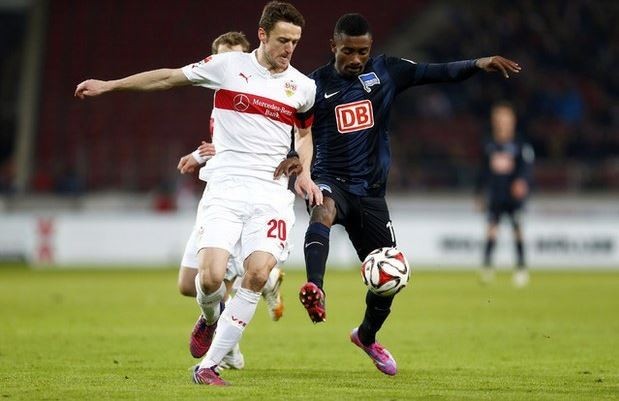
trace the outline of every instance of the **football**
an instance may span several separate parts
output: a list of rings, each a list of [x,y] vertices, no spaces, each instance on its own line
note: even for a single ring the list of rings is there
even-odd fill
[[[410,277],[410,268],[405,256],[398,248],[384,247],[375,250],[369,253],[363,262],[361,268],[361,274],[365,284],[371,292],[381,296],[390,296],[396,294],[407,285]]]

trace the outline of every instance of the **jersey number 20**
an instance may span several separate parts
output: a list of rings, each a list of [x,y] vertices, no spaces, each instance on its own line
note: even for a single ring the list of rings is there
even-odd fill
[[[287,236],[286,223],[284,220],[271,219],[267,224],[269,227],[267,234],[267,238],[277,238],[281,241],[285,241]]]

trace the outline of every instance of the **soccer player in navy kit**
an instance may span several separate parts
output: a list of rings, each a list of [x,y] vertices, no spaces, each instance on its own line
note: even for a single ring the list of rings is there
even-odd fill
[[[513,106],[505,101],[493,105],[491,113],[492,139],[487,142],[484,147],[479,176],[476,187],[479,207],[487,210],[488,222],[484,252],[483,268],[480,276],[482,283],[490,282],[494,277],[494,271],[492,267],[492,256],[495,246],[499,221],[502,215],[507,215],[511,222],[515,247],[517,258],[516,269],[513,276],[513,282],[516,287],[522,287],[528,284],[529,278],[525,262],[524,245],[520,213],[529,192],[532,166],[534,159],[534,153],[532,147],[516,138],[516,115]]]
[[[312,321],[316,323],[324,321],[326,317],[323,281],[328,253],[330,228],[334,224],[344,225],[361,261],[375,248],[396,246],[396,241],[385,198],[386,183],[390,165],[390,154],[388,128],[390,110],[396,95],[411,86],[439,82],[454,82],[468,78],[480,70],[502,72],[506,78],[509,72],[517,73],[521,68],[514,62],[498,56],[441,64],[417,64],[409,60],[382,55],[370,57],[372,35],[367,21],[360,14],[346,14],[337,21],[331,43],[334,60],[310,74],[317,86],[312,132],[314,149],[311,177],[321,189],[324,197],[323,204],[313,207],[304,247],[308,282],[301,288],[299,296]],[[368,291],[366,297],[366,311],[361,325],[351,332],[351,341],[367,353],[380,371],[389,375],[397,374],[396,362],[387,350],[376,341],[376,334],[389,314],[393,297],[380,297]],[[298,181],[308,180],[310,167],[308,162]]]

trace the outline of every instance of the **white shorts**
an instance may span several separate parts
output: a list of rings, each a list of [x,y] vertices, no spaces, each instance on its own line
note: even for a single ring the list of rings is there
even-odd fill
[[[294,194],[280,182],[270,182],[250,177],[228,177],[209,182],[199,206],[196,220],[198,249],[209,247],[222,248],[244,260],[255,251],[262,251],[272,254],[278,263],[283,263],[289,256],[289,236],[296,217],[293,210]]]
[[[197,255],[200,248],[198,247],[197,238],[198,228],[197,230],[197,223],[192,230],[191,234],[187,242],[180,266],[194,269],[198,269],[199,264]],[[244,273],[243,260],[241,260],[232,253],[230,257],[224,279],[228,281],[232,281],[238,277],[242,277]]]

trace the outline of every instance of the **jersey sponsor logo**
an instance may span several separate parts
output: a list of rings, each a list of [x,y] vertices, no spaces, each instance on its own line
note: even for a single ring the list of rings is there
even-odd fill
[[[370,93],[371,91],[371,87],[375,85],[379,85],[380,84],[380,80],[376,74],[377,73],[371,72],[370,73],[362,74],[358,76],[358,77],[364,88],[366,92]]]
[[[292,80],[290,81],[285,82],[284,87],[285,92],[288,97],[290,97],[294,95],[296,93],[297,89],[297,84],[293,81]]]
[[[221,89],[216,92],[214,104],[215,108],[226,110],[230,110],[245,113],[262,115],[272,120],[278,121],[287,125],[302,126],[308,126],[306,122],[311,121],[311,115],[305,117],[304,121],[300,121],[297,114],[297,110],[291,106],[266,97],[259,96],[249,93],[241,93],[225,89]]]
[[[246,111],[249,107],[250,103],[249,99],[246,95],[242,94],[237,94],[233,99],[233,103],[234,109],[241,112]]]
[[[334,96],[340,92],[341,91],[338,91],[328,94],[325,92],[324,94],[324,98],[327,99],[333,96]]]
[[[343,134],[357,131],[373,127],[374,123],[373,110],[371,101],[366,99],[367,100],[360,101],[339,105],[335,109],[336,118],[338,131]]]

